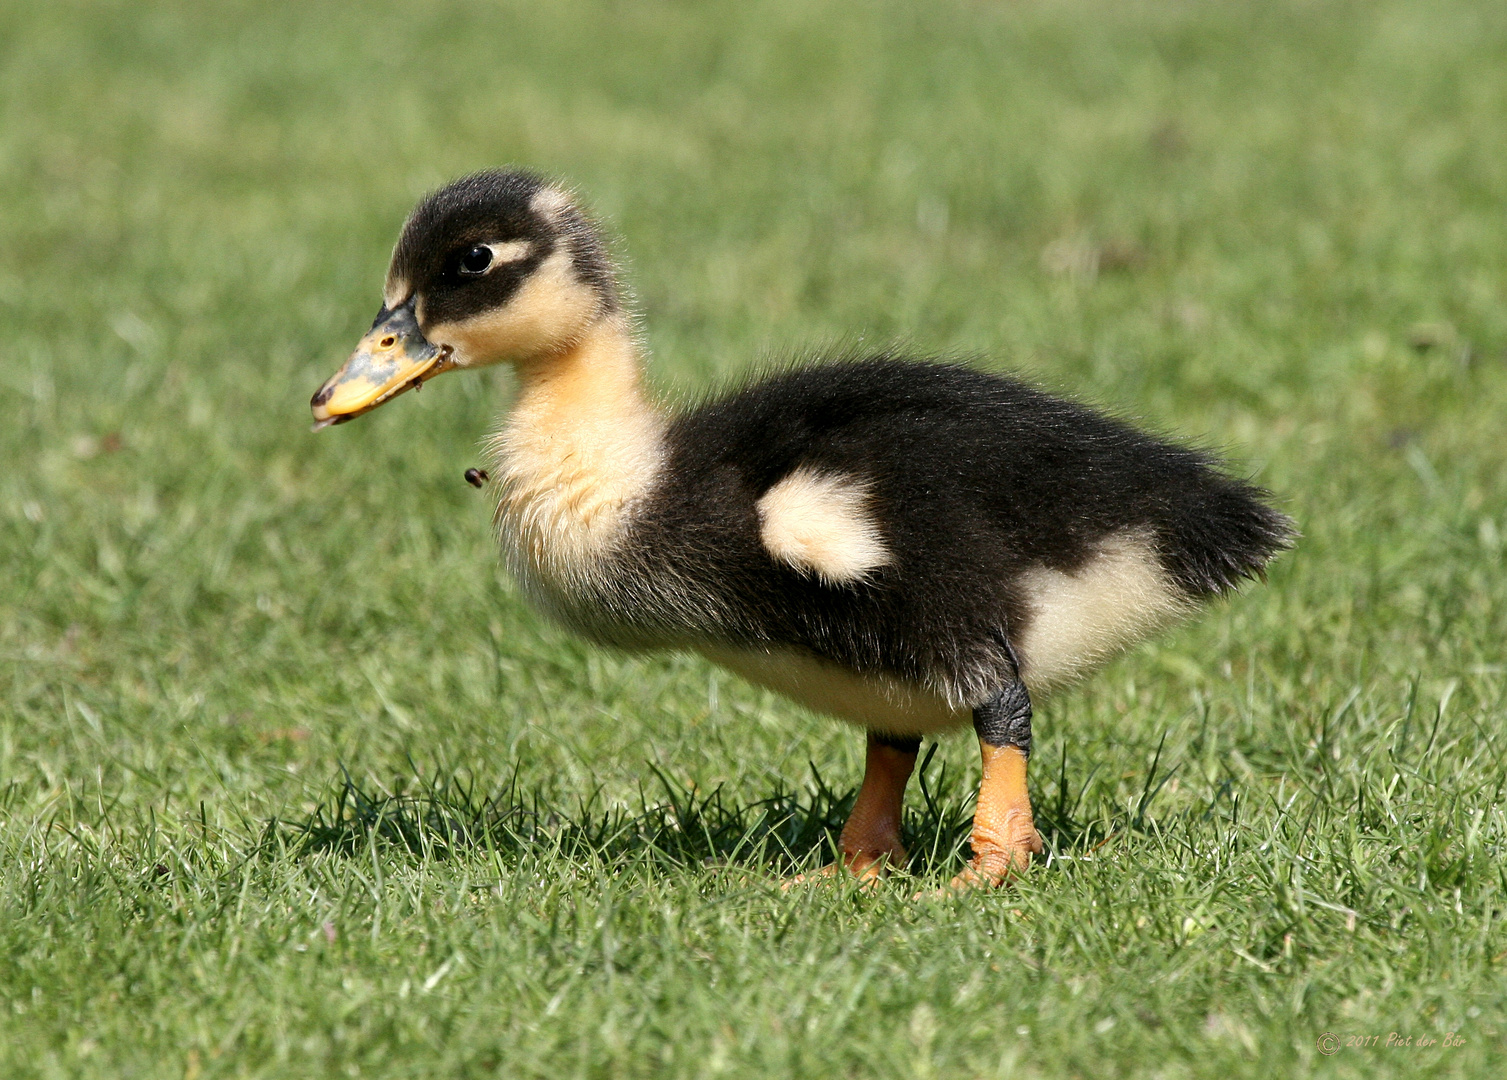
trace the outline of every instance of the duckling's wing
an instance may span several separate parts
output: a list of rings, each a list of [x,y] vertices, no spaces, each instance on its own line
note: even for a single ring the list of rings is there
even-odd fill
[[[787,371],[681,415],[669,426],[664,473],[634,529],[642,579],[673,600],[687,634],[733,643],[793,644],[855,671],[882,671],[938,688],[951,700],[972,701],[999,685],[1011,670],[1009,642],[1039,684],[1063,680],[1206,595],[1258,571],[1288,537],[1288,521],[1263,503],[1259,490],[1220,471],[1208,457],[1143,434],[1126,424],[1006,378],[964,367],[876,357]]]
[[[1170,573],[1193,594],[1226,590],[1261,569],[1290,536],[1291,522],[1265,504],[1266,493],[1225,473],[1205,454],[1160,440],[1083,406],[1047,395],[1016,380],[953,364],[922,363],[880,357],[793,369],[684,415],[671,433],[676,464],[691,474],[721,473],[760,497],[800,473],[847,478],[865,490],[891,544],[927,558],[971,559],[988,552],[1020,565],[1040,564],[1068,571],[1090,555],[1105,536],[1131,529],[1149,530]]]

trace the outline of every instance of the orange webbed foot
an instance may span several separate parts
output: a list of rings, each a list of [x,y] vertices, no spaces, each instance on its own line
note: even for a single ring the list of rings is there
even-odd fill
[[[956,891],[985,887],[999,887],[1020,876],[1029,868],[1032,855],[1043,855],[1044,845],[1031,819],[1029,806],[1023,812],[1013,811],[1007,826],[1009,837],[1002,842],[973,840],[974,854],[967,867],[950,881],[949,888]]]
[[[902,868],[908,863],[908,854],[897,838],[893,844],[881,850],[855,851],[844,851],[841,860],[830,863],[813,872],[794,875],[781,882],[781,889],[787,891],[794,887],[806,885],[834,884],[851,874],[865,889],[874,887],[897,868]]]
[[[952,879],[950,886],[953,890],[1000,886],[1023,873],[1030,866],[1031,856],[1044,853],[1044,845],[1035,827],[1026,782],[1026,754],[1015,746],[996,747],[982,742],[983,772],[971,839],[973,857],[967,867]]]

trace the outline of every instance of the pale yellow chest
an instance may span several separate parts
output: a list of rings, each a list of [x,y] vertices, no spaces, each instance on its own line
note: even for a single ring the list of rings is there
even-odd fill
[[[598,583],[606,560],[622,538],[634,509],[652,488],[664,459],[664,423],[639,392],[637,364],[630,345],[616,336],[603,340],[589,340],[539,370],[522,372],[518,399],[490,445],[493,475],[498,484],[497,531],[508,565],[527,589],[572,594]]]

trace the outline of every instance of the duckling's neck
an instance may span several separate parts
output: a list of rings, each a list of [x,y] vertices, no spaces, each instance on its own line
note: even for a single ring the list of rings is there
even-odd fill
[[[526,588],[573,592],[597,577],[602,558],[624,531],[634,503],[650,489],[663,459],[664,418],[646,399],[641,383],[641,360],[626,318],[611,315],[592,326],[577,344],[559,354],[518,365],[519,390],[512,409],[491,445],[501,492],[496,521],[509,563]]]

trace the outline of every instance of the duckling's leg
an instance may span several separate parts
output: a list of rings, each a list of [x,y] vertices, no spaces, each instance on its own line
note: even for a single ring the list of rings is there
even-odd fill
[[[1031,853],[1041,854],[1043,845],[1035,828],[1027,787],[1027,760],[1030,752],[1032,707],[1026,686],[1018,677],[1003,692],[974,710],[974,725],[980,741],[983,763],[983,772],[971,837],[973,857],[968,867],[952,880],[952,888],[997,886],[1029,865]]]
[[[916,764],[920,738],[891,736],[870,731],[868,735],[865,774],[852,810],[839,838],[839,848],[843,865],[862,878],[872,878],[906,864],[909,855],[901,842],[900,829],[904,790]]]
[[[889,870],[906,864],[908,855],[900,836],[902,802],[905,788],[916,762],[920,739],[915,737],[898,737],[870,731],[868,735],[865,774],[853,807],[840,835],[838,845],[840,858],[814,875],[799,875],[787,881],[787,886],[830,877],[846,868],[864,881],[875,881]]]

